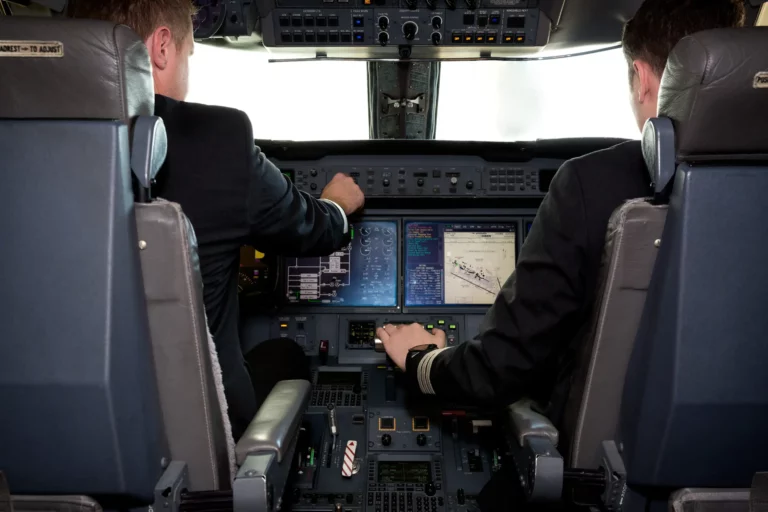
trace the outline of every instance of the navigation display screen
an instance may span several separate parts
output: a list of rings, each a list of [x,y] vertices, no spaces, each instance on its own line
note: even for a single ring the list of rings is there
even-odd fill
[[[431,473],[430,462],[414,462],[392,461],[378,461],[378,483],[401,483],[426,484],[431,481]]]
[[[320,257],[286,258],[286,296],[289,303],[307,305],[312,304],[332,306],[371,307],[393,307],[397,305],[398,250],[398,221],[363,221],[350,226],[352,237],[350,244],[330,256]]]
[[[516,239],[516,223],[448,222],[406,222],[405,230],[405,306],[470,305],[491,305],[502,286],[515,269]]]

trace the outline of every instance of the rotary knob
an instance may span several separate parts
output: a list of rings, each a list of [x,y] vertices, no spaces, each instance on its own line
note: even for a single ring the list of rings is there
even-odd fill
[[[387,16],[381,16],[378,20],[378,24],[381,30],[385,30],[388,28],[389,24],[389,20]]]
[[[379,42],[382,46],[386,46],[388,44],[389,40],[389,36],[387,32],[380,32],[378,38]]]
[[[418,434],[416,438],[416,442],[418,446],[425,446],[427,440],[425,435],[423,434]]]
[[[442,18],[439,16],[434,16],[431,22],[432,26],[435,30],[439,30],[441,28],[442,24]]]
[[[471,181],[468,181],[466,184],[466,188],[469,190],[473,189],[474,185],[475,184]]]
[[[422,178],[418,178],[417,181],[417,185],[420,187],[424,185],[424,179]]]
[[[383,434],[381,439],[382,443],[382,445],[387,446],[389,446],[391,443],[391,436],[388,434]]]
[[[402,28],[404,36],[405,36],[406,40],[413,40],[418,31],[418,27],[415,22],[411,21],[407,21],[409,22],[404,23]]]
[[[442,36],[441,35],[439,32],[434,32],[431,37],[432,43],[435,45],[439,45],[441,41]]]

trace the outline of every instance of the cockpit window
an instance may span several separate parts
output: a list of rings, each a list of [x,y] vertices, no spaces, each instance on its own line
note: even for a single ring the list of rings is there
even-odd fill
[[[582,137],[616,137],[636,139],[640,137],[630,106],[627,65],[620,48],[590,54],[549,60],[525,61],[492,61],[442,62],[435,138],[445,140],[500,141],[514,141]]]
[[[549,60],[443,62],[441,66],[436,131],[436,138],[443,140],[503,141],[590,137],[640,138],[630,107],[626,64],[620,48],[597,53]],[[312,61],[268,63],[275,55],[264,50],[242,49],[197,43],[194,57],[190,61],[190,86],[189,101],[232,107],[245,111],[251,119],[255,138],[279,140],[357,140],[369,138],[367,63],[360,61]],[[298,56],[280,54],[279,58],[294,58]]]
[[[292,140],[300,141],[315,140],[356,140],[369,138],[367,87],[367,70],[365,61],[351,61],[268,63],[274,56],[265,50],[239,49],[197,43],[194,56],[190,60],[190,89],[187,101],[237,108],[245,112],[251,119],[255,139]],[[295,58],[293,56],[281,54],[279,58]]]

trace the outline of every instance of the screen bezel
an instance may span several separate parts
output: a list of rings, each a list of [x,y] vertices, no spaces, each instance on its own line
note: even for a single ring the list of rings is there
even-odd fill
[[[426,313],[432,310],[442,310],[446,308],[450,311],[462,310],[471,311],[485,311],[493,304],[463,304],[410,306],[406,304],[406,282],[407,278],[405,265],[406,261],[405,251],[406,245],[406,236],[405,229],[407,224],[411,222],[468,223],[502,223],[515,225],[515,269],[518,263],[522,238],[521,234],[522,218],[518,216],[491,216],[475,215],[471,216],[449,217],[445,216],[437,217],[415,217],[411,216],[402,218],[401,226],[402,238],[402,248],[401,261],[402,269],[401,278],[402,282],[401,291],[401,303],[403,312]]]
[[[395,306],[373,306],[319,304],[290,302],[286,296],[287,262],[285,257],[281,258],[280,267],[280,277],[278,285],[280,296],[280,309],[285,312],[310,310],[314,313],[329,312],[361,312],[374,311],[380,313],[395,313],[401,311],[402,297],[402,279],[403,249],[403,224],[401,218],[389,216],[366,216],[348,221],[353,225],[365,222],[394,222],[397,230],[396,243],[396,259],[397,263],[395,285]]]

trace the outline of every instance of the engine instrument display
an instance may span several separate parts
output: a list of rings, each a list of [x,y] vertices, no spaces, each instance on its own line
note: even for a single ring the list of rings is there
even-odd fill
[[[293,304],[362,307],[393,307],[397,305],[398,247],[398,221],[363,221],[351,226],[352,240],[347,246],[329,256],[315,257],[286,258],[286,299]]]

